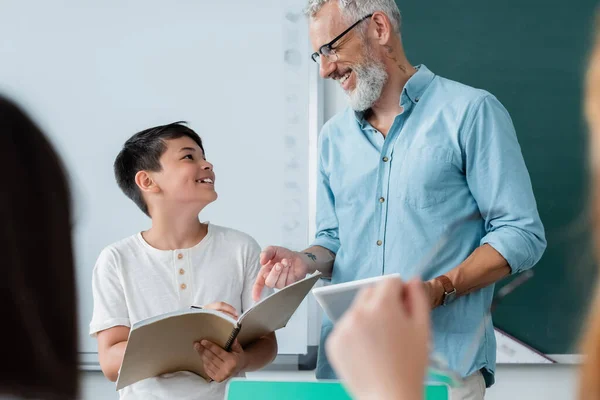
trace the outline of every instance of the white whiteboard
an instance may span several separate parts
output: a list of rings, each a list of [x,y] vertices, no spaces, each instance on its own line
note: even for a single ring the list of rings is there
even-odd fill
[[[79,306],[80,347],[83,355],[96,356],[96,342],[87,335],[92,310],[91,272],[100,250],[110,243],[149,227],[149,220],[120,191],[114,181],[112,163],[125,140],[135,132],[154,125],[186,119],[204,140],[208,160],[215,166],[219,199],[201,214],[201,219],[247,232],[263,246],[276,243],[299,250],[308,244],[308,171],[309,53],[306,22],[301,13],[305,0],[209,0],[167,1],[148,0],[36,1],[3,0],[0,14],[0,91],[15,98],[26,107],[50,136],[68,166],[75,195],[75,234]],[[278,334],[280,354],[300,354],[307,350],[307,310],[304,304],[288,326]]]

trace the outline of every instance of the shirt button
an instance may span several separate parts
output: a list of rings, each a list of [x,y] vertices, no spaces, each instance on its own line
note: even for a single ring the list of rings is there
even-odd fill
[[[179,253],[177,256],[178,259],[182,259],[183,258],[183,254]]]
[[[185,273],[185,271],[183,268],[179,270],[179,274],[182,275],[186,274]]]
[[[382,158],[383,162],[388,162],[389,160],[389,158],[388,157],[384,157]]]
[[[382,241],[380,240],[378,240],[377,243],[378,246],[381,246],[382,245]]]
[[[181,290],[185,290],[187,287],[188,286],[184,283],[183,282],[180,286]]]
[[[385,202],[385,198],[384,197],[380,197],[379,201],[381,202],[379,203],[384,203]]]

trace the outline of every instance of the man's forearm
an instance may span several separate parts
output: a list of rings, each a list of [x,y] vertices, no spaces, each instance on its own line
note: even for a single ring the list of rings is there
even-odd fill
[[[313,273],[318,270],[326,277],[331,277],[334,262],[335,258],[335,254],[329,250],[323,247],[319,246],[312,246],[301,252],[300,251],[301,256],[304,260],[309,269],[309,273]]]
[[[458,266],[445,274],[453,284],[457,292],[457,296],[462,296],[483,288],[488,286],[496,282],[509,275],[511,270],[509,265],[505,258],[488,243],[479,247],[463,262]],[[433,306],[437,306],[441,304],[443,298],[444,290],[442,285],[439,281],[431,280],[428,284],[433,288],[431,289]]]
[[[259,370],[273,361],[277,355],[278,347],[275,335],[276,334],[272,333],[261,338],[247,347],[244,351],[246,354],[246,360],[247,362],[242,371],[249,372]]]

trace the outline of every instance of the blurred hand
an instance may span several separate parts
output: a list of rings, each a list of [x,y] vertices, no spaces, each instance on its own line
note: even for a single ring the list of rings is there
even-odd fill
[[[383,281],[377,285],[363,290],[357,296],[353,304],[336,325],[326,344],[326,349],[330,362],[341,379],[357,399],[391,399],[422,400],[425,375],[428,362],[430,310],[430,300],[425,292],[423,282],[413,281],[407,284],[396,278],[391,278]]]
[[[308,267],[301,254],[283,247],[273,246],[269,246],[263,250],[260,256],[260,261],[261,267],[253,288],[253,299],[258,302],[264,287],[276,288],[280,289],[300,280],[304,278],[308,272]]]
[[[194,348],[202,358],[204,369],[207,375],[213,380],[217,382],[222,382],[236,375],[244,369],[246,364],[246,356],[242,347],[236,339],[231,346],[231,350],[229,353],[219,346],[207,340],[203,340],[194,344]]]
[[[235,308],[229,304],[224,302],[215,302],[201,307],[205,309],[210,309],[214,310],[219,311],[228,315],[237,320],[239,316]]]

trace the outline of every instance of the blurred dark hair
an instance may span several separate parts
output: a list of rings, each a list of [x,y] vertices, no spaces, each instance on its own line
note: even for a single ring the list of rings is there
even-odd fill
[[[3,180],[0,190],[0,253],[4,259],[2,263],[2,289],[0,295],[3,313],[2,328],[3,359],[0,365],[0,393],[27,398],[53,399],[76,398],[78,390],[78,369],[76,295],[71,233],[71,203],[66,175],[60,159],[42,132],[20,108],[9,100],[0,96],[0,162]]]
[[[180,121],[164,125],[158,126],[146,129],[133,135],[124,145],[117,157],[114,163],[114,172],[117,183],[126,196],[130,198],[146,215],[150,216],[147,205],[143,198],[141,191],[135,181],[136,174],[140,171],[154,171],[156,172],[161,170],[160,158],[167,148],[165,141],[186,136],[195,141],[204,152],[203,145],[201,139],[195,131],[184,125],[186,122]]]

